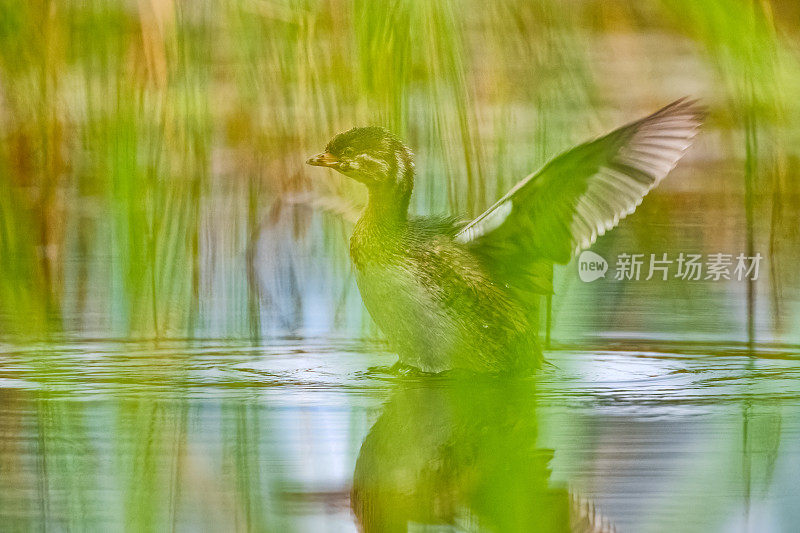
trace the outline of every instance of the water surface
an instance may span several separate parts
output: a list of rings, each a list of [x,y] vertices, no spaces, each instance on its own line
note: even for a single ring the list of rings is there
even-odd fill
[[[373,365],[390,365],[395,358],[376,344],[332,338],[283,338],[260,344],[210,341],[126,342],[104,341],[3,345],[0,360],[0,484],[0,522],[10,529],[105,530],[132,529],[318,531],[390,530],[408,526],[413,530],[564,530],[583,509],[586,521],[615,526],[618,531],[790,531],[799,518],[796,504],[800,491],[800,353],[791,347],[772,345],[749,351],[746,346],[603,338],[590,347],[562,347],[549,353],[551,362],[536,378],[502,379],[455,376],[392,376],[366,370]]]

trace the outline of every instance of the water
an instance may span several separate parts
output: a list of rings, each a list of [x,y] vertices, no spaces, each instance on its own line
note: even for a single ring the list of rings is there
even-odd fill
[[[538,377],[509,380],[463,377],[391,376],[367,370],[370,366],[391,364],[395,358],[375,344],[333,338],[283,338],[259,345],[229,342],[130,342],[94,341],[1,347],[0,363],[0,521],[3,530],[165,530],[356,531],[358,521],[368,530],[389,531],[408,522],[413,530],[562,531],[581,505],[592,505],[591,521],[626,531],[791,531],[800,518],[796,504],[800,487],[800,351],[776,344],[750,352],[743,346],[596,338],[594,347],[563,347],[550,353],[552,363]]]

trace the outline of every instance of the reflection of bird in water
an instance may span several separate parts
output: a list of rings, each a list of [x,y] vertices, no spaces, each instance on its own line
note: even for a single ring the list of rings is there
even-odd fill
[[[459,529],[513,532],[613,531],[613,527],[589,505],[570,496],[566,488],[551,485],[549,464],[554,451],[537,447],[538,432],[535,386],[531,381],[433,379],[428,381],[402,384],[393,394],[362,444],[354,474],[350,503],[363,532],[405,531],[412,523],[451,525]]]
[[[564,263],[637,208],[644,195],[662,180],[686,151],[700,123],[701,110],[691,101],[679,100],[648,116],[562,154],[516,186],[479,217],[464,226],[449,218],[407,216],[414,177],[412,152],[389,132],[379,127],[356,128],[333,137],[324,152],[308,160],[308,164],[332,168],[368,186],[369,201],[351,236],[350,254],[355,267],[357,283],[367,310],[400,355],[399,363],[429,372],[460,369],[482,372],[536,368],[542,356],[536,341],[538,311],[534,311],[542,294],[552,293],[552,263]]]

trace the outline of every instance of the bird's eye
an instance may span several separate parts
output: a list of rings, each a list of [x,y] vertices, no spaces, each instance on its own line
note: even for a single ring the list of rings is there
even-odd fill
[[[343,156],[347,157],[351,157],[354,155],[355,151],[352,147],[346,147],[343,152]]]

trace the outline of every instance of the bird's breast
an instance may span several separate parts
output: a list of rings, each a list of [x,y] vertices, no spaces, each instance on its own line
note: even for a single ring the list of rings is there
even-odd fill
[[[356,281],[364,304],[372,318],[400,355],[404,363],[429,371],[439,371],[449,368],[454,345],[459,341],[459,326],[457,320],[443,306],[443,299],[437,287],[418,264],[410,259],[397,258],[397,260],[382,262],[369,261],[356,268]]]
[[[363,270],[370,265],[375,266],[385,265],[397,262],[397,257],[402,254],[403,244],[403,232],[393,228],[389,228],[374,219],[376,217],[364,215],[357,222],[350,239],[350,257],[357,270]]]

